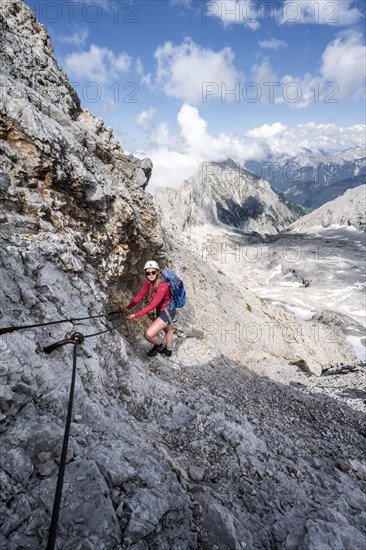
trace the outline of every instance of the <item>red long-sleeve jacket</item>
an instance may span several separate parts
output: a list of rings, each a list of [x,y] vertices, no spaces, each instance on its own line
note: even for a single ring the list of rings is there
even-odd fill
[[[164,310],[172,301],[170,294],[170,287],[168,283],[164,281],[159,284],[156,291],[152,291],[152,285],[146,280],[143,285],[140,291],[134,299],[130,303],[127,307],[128,310],[130,310],[136,305],[149,293],[152,300],[149,305],[135,313],[135,317],[139,317],[151,311],[155,308],[157,314]]]

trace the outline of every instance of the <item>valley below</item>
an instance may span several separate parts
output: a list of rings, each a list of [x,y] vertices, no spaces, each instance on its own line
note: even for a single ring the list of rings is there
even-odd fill
[[[348,342],[353,350],[353,360],[339,362],[329,353],[327,366],[323,366],[323,376],[313,377],[280,360],[258,365],[251,363],[251,369],[261,375],[286,384],[296,384],[308,391],[325,393],[346,400],[350,406],[366,412],[366,351],[365,322],[366,300],[365,296],[366,278],[365,270],[366,234],[351,228],[340,227],[320,228],[312,233],[283,232],[266,238],[237,231],[228,231],[206,226],[195,227],[186,238],[192,248],[199,249],[203,260],[213,264],[219,272],[225,273],[233,282],[235,287],[248,289],[265,303],[290,313],[298,322],[309,327],[312,335],[314,348],[333,343],[339,349]],[[294,324],[287,332],[287,340],[301,339],[301,328]],[[325,327],[325,332],[320,336],[318,322]],[[343,345],[339,338],[339,328],[344,338]],[[274,324],[272,334],[274,340],[277,328]]]

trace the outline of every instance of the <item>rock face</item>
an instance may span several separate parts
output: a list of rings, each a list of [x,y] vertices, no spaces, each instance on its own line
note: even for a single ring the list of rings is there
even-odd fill
[[[201,164],[197,174],[186,180],[179,190],[157,188],[154,195],[154,202],[162,212],[164,225],[170,225],[177,231],[187,230],[191,227],[209,224],[216,226],[257,232],[261,234],[273,234],[283,229],[304,213],[298,207],[274,192],[266,181],[258,178],[232,160],[219,163],[209,162]]]
[[[288,228],[288,232],[294,232],[307,233],[316,231],[320,228],[329,229],[336,227],[354,228],[360,231],[366,231],[366,185],[361,185],[355,188],[347,190],[343,195],[332,201],[325,204],[296,222]]]
[[[129,323],[120,315],[0,334],[0,547],[9,550],[46,547],[67,406],[73,356],[70,344],[45,355],[43,347],[77,331],[89,337],[78,347],[74,405],[56,548],[73,549],[185,550],[259,548],[363,548],[365,544],[365,451],[364,414],[326,396],[313,377],[295,371],[289,360],[303,359],[314,367],[326,360],[325,356],[353,358],[341,341],[322,352],[311,342],[308,329],[303,340],[286,342],[286,333],[264,343],[253,340],[252,333],[232,332],[232,321],[252,324],[295,322],[285,313],[265,305],[245,288],[233,291],[231,281],[201,257],[195,248],[173,240],[168,231],[160,231],[151,197],[144,192],[152,164],[126,155],[102,122],[81,109],[76,95],[54,59],[47,34],[20,0],[11,0],[0,5],[2,80],[0,152],[1,326],[30,324],[106,313],[129,300],[142,283],[138,275],[145,260],[152,256],[176,269],[186,280],[189,299],[186,308],[180,313],[173,358],[146,358],[147,345],[141,341],[146,320]],[[253,363],[265,375],[269,368],[295,374],[304,391],[255,377],[248,369]]]
[[[1,17],[2,87],[0,136],[1,140],[0,185],[7,208],[0,222],[7,228],[21,227],[36,235],[41,230],[49,233],[50,238],[58,240],[61,235],[72,239],[81,256],[102,269],[108,279],[120,275],[130,265],[132,272],[140,266],[144,255],[159,254],[161,243],[148,236],[154,234],[155,221],[149,196],[143,192],[151,172],[151,162],[147,159],[141,161],[125,155],[120,145],[114,137],[111,128],[105,128],[102,120],[94,118],[89,112],[81,110],[78,98],[53,56],[47,32],[32,16],[26,5],[16,0],[2,4]]]

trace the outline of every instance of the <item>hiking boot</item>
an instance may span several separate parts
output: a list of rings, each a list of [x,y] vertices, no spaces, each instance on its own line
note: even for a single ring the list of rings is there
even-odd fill
[[[171,357],[172,353],[172,350],[165,347],[162,348],[164,349],[159,350],[160,353],[168,357]]]
[[[147,354],[149,357],[153,357],[159,354],[157,353],[162,351],[164,347],[163,344],[159,344],[161,345],[154,345]]]

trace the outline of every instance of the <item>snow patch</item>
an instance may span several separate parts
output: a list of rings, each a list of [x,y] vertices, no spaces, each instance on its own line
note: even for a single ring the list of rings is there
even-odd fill
[[[277,301],[273,301],[272,304],[278,306],[282,307],[294,314],[297,319],[306,321],[311,319],[313,316],[314,312],[310,311],[310,310],[298,307],[292,306],[289,305],[282,302]]]
[[[366,349],[364,345],[362,343],[362,338],[358,336],[351,335],[347,335],[346,338],[349,341],[353,348],[358,360],[362,361],[366,361]]]
[[[279,275],[282,271],[281,267],[281,263],[279,263],[275,268],[271,274],[264,283],[265,284],[269,283],[271,279],[272,279],[277,275]]]

